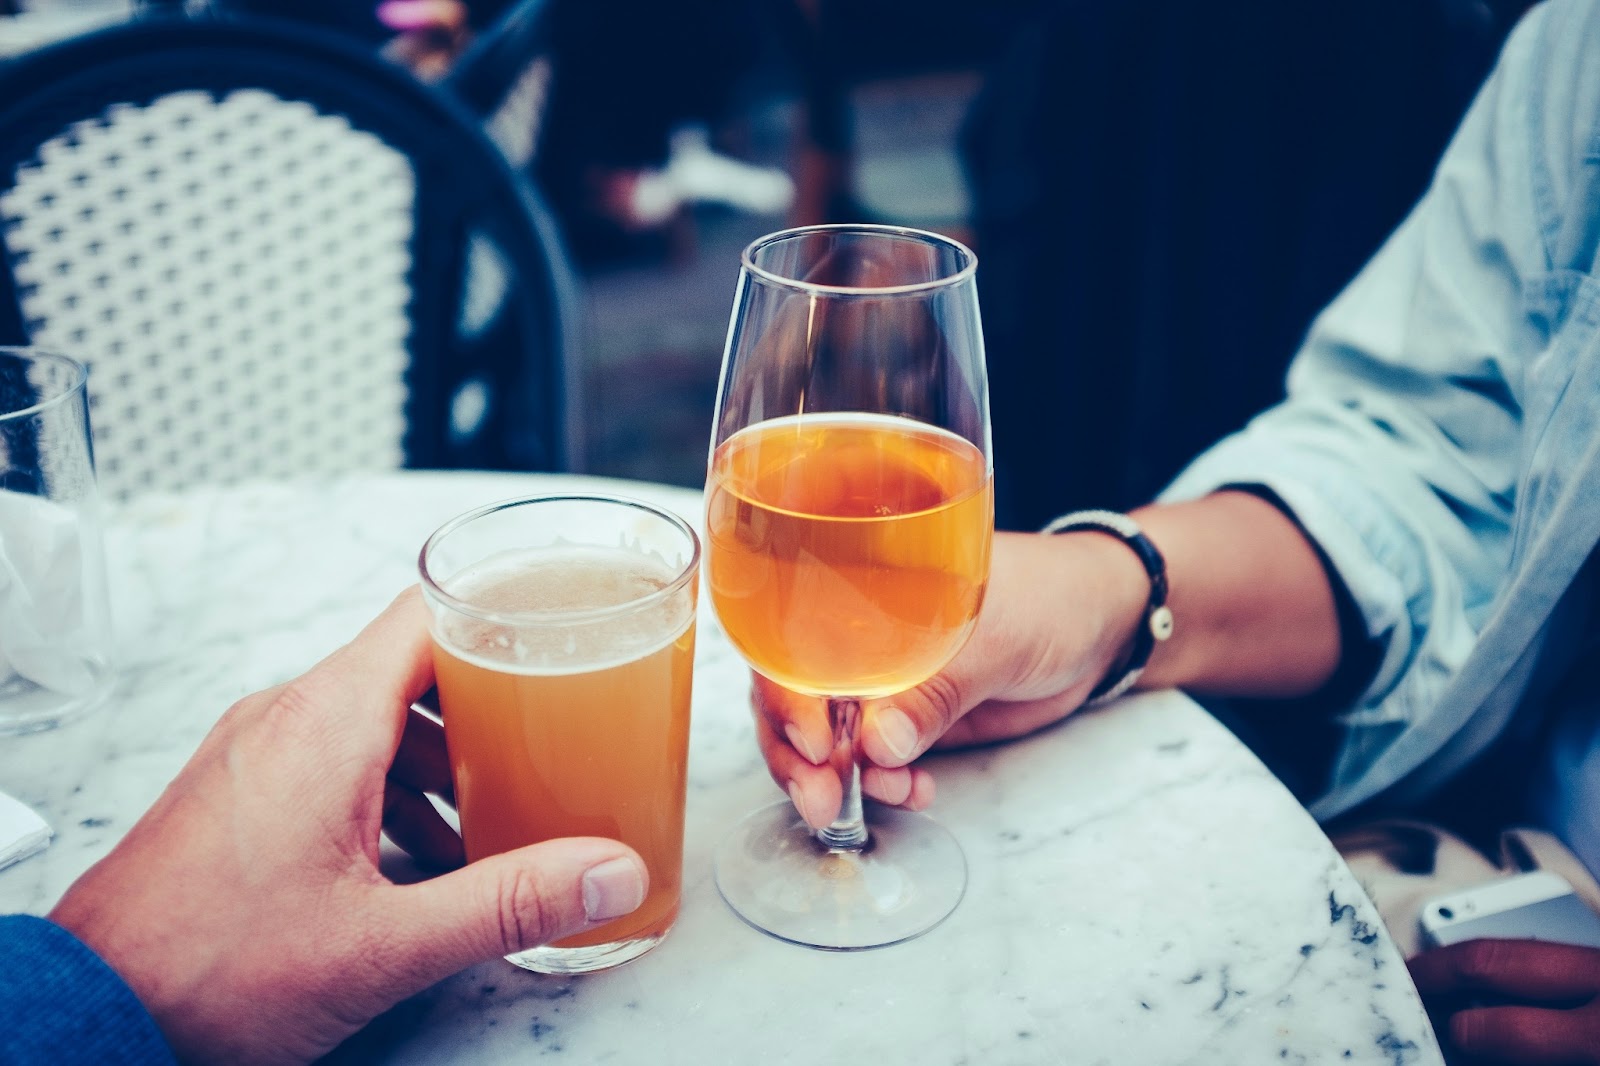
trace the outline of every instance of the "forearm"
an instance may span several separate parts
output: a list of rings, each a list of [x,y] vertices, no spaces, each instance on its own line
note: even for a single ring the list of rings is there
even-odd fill
[[[1224,491],[1186,503],[1150,506],[1133,514],[1164,556],[1169,580],[1169,602],[1175,622],[1172,637],[1155,648],[1139,687],[1179,687],[1198,692],[1263,697],[1292,697],[1312,694],[1330,679],[1341,658],[1340,633],[1333,590],[1318,553],[1293,521],[1275,505],[1247,492]]]

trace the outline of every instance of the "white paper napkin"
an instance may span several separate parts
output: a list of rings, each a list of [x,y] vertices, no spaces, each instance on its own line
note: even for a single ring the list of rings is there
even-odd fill
[[[0,871],[45,849],[53,835],[50,827],[36,812],[15,798],[0,791]]]
[[[0,682],[16,674],[46,689],[67,695],[81,695],[94,689],[97,643],[85,602],[86,574],[79,515],[71,508],[40,497],[10,491],[0,493]]]

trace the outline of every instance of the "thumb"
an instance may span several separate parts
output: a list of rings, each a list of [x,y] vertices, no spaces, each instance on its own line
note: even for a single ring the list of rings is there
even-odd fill
[[[1040,546],[1051,540],[1033,534],[997,535],[989,589],[969,639],[944,668],[916,688],[864,705],[860,742],[862,753],[877,766],[892,768],[907,765],[928,749],[971,708],[991,697],[1014,695],[1008,690],[1042,658],[1039,646],[1053,630],[1047,618],[1036,618],[1028,608],[1038,599],[1039,574],[1047,571],[1046,560],[1036,557]]]
[[[934,744],[977,701],[968,695],[975,687],[962,668],[960,659],[943,672],[913,689],[874,703],[865,708],[861,736],[861,747],[867,758],[879,766],[892,768],[908,764]]]
[[[392,941],[394,972],[414,974],[418,988],[427,987],[473,964],[571,936],[633,911],[643,902],[648,886],[648,872],[637,852],[616,841],[592,836],[552,840],[481,859],[448,874],[397,890],[405,901],[401,932]]]
[[[1096,669],[1098,640],[1112,630],[1100,621],[1099,592],[1089,599],[1084,620],[1065,625],[1056,604],[1085,600],[1085,576],[1097,573],[1098,555],[1063,560],[1061,553],[1098,552],[1102,539],[1120,564],[1127,549],[1099,535],[1060,537],[997,533],[989,588],[969,640],[942,671],[911,690],[875,701],[865,707],[860,746],[868,759],[885,768],[904,766],[922,754],[976,707],[988,701],[1027,705],[1015,720],[1035,727],[1078,706],[1103,672]],[[964,727],[962,740],[975,730]]]

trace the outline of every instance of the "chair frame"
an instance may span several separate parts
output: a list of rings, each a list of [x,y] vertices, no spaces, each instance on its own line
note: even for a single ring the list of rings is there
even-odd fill
[[[265,89],[286,99],[301,99],[376,135],[408,158],[416,177],[415,218],[411,247],[405,457],[410,467],[473,466],[509,469],[575,470],[581,467],[579,381],[574,359],[573,282],[553,219],[526,180],[516,175],[462,103],[343,37],[307,25],[264,18],[187,17],[161,12],[31,52],[0,67],[0,189],[9,188],[19,169],[36,157],[39,146],[80,121],[95,119],[114,103],[146,104],[166,94],[199,89],[221,96],[233,90]],[[450,392],[446,361],[460,347],[454,334],[463,289],[466,231],[489,218],[519,280],[507,298],[540,331],[539,346],[548,357],[532,368],[524,358],[511,396],[498,396],[500,417],[523,422],[496,427],[500,454],[455,456],[448,438]],[[0,343],[28,343],[30,331],[10,268],[0,270]],[[533,441],[537,426],[551,427],[547,442]]]

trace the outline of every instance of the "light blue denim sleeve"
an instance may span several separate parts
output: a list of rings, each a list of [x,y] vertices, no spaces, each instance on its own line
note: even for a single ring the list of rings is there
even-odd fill
[[[1438,713],[1438,694],[1467,654],[1508,571],[1528,364],[1544,346],[1540,326],[1524,305],[1526,287],[1550,275],[1565,179],[1581,159],[1594,123],[1600,33],[1595,2],[1554,0],[1523,19],[1449,147],[1423,200],[1369,264],[1315,322],[1289,373],[1287,400],[1198,458],[1162,496],[1169,501],[1194,498],[1231,484],[1264,486],[1276,494],[1325,551],[1382,650],[1376,676],[1346,717],[1347,745],[1335,767],[1333,789],[1359,775],[1401,731]]]

